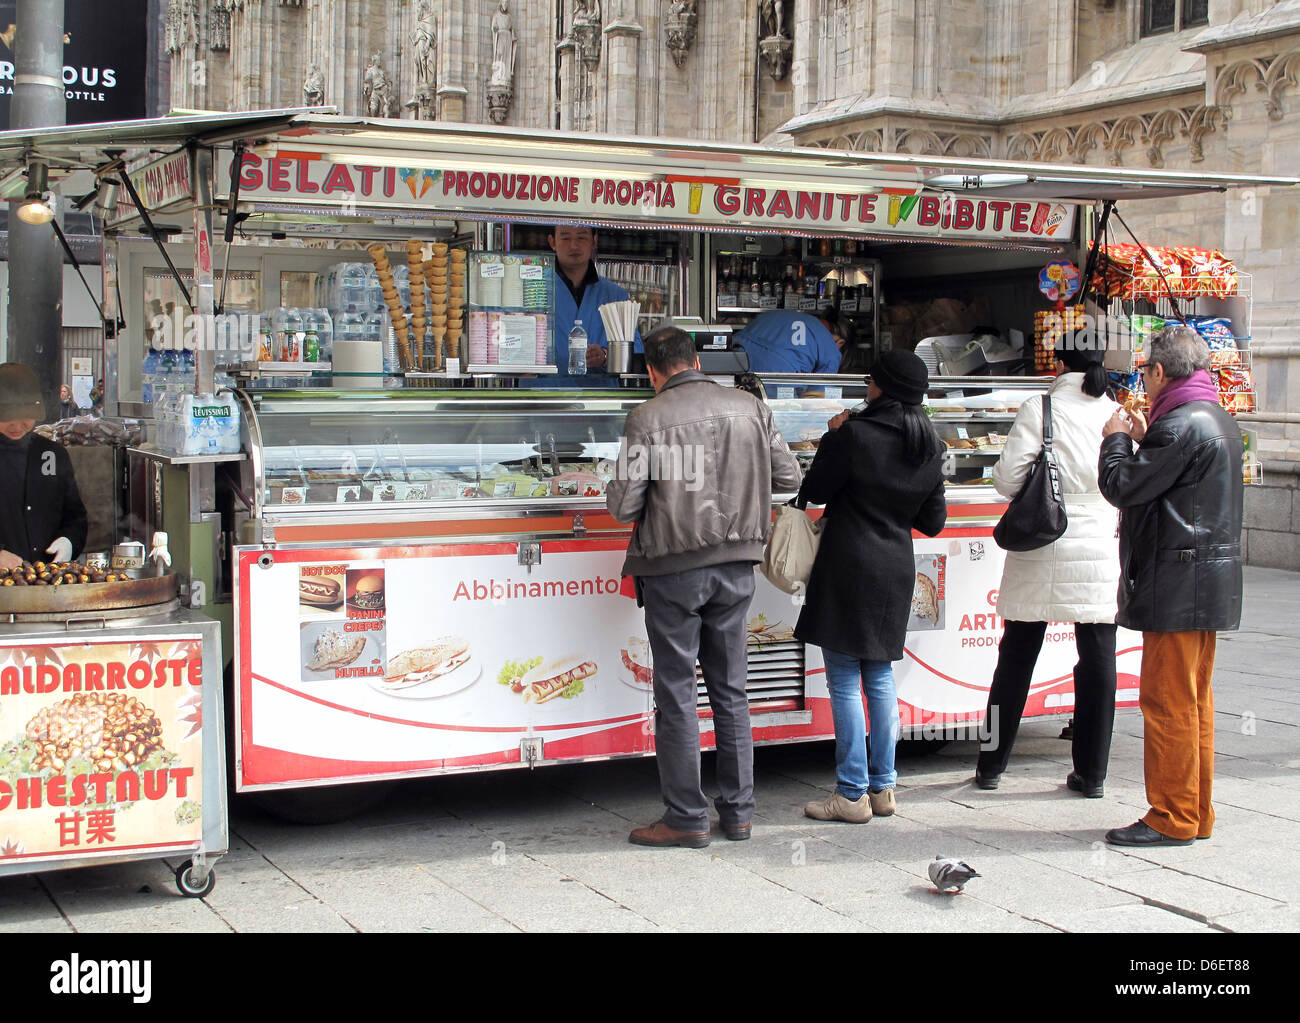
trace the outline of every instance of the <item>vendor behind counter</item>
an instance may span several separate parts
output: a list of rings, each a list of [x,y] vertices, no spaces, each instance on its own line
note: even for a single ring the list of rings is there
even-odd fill
[[[618,377],[607,374],[608,341],[599,307],[609,303],[630,300],[627,291],[614,282],[598,275],[594,260],[597,238],[593,228],[561,225],[553,228],[547,239],[556,256],[554,292],[555,297],[554,342],[557,375],[526,380],[525,387],[618,387]],[[588,338],[587,374],[575,377],[568,374],[568,337],[577,319],[581,321]],[[639,353],[643,351],[639,330],[635,335],[633,350]]]
[[[748,353],[750,371],[756,373],[816,374],[833,374],[839,372],[845,343],[844,331],[834,329],[831,321],[811,314],[790,310],[769,310],[758,315],[732,338],[734,343]],[[768,395],[775,395],[776,389],[769,384]]]
[[[67,451],[60,445],[31,432],[45,414],[39,382],[33,370],[16,362],[0,365],[0,480],[5,481],[0,488],[0,568],[15,568],[23,561],[69,561],[81,553],[87,534],[87,516]]]

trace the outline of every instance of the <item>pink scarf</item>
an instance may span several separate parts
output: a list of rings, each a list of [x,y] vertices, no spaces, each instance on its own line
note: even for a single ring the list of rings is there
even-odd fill
[[[1197,370],[1185,378],[1167,383],[1165,387],[1152,402],[1148,422],[1153,423],[1162,415],[1180,406],[1193,401],[1208,401],[1218,404],[1218,392],[1214,381],[1209,372],[1205,370]]]

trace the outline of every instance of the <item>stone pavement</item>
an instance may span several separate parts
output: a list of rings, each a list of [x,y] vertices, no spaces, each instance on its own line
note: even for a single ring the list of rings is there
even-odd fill
[[[1000,790],[985,793],[970,785],[976,749],[971,741],[900,761],[899,813],[860,827],[804,819],[801,805],[833,787],[831,744],[759,749],[756,756],[759,810],[752,840],[736,844],[718,838],[704,850],[653,850],[628,845],[626,833],[660,815],[654,760],[622,761],[415,781],[398,786],[392,799],[344,824],[299,827],[275,821],[240,799],[232,812],[230,853],[216,865],[217,885],[205,901],[177,897],[168,865],[157,861],[0,878],[0,932],[751,931],[1283,932],[1300,930],[1293,876],[1280,868],[1300,847],[1300,574],[1248,568],[1243,631],[1221,637],[1216,675],[1217,751],[1214,838],[1188,847],[1132,852],[1105,846],[1104,830],[1129,824],[1145,812],[1140,713],[1119,712],[1105,800],[1085,800],[1065,790],[1070,747],[1057,738],[1061,721],[1027,722]],[[964,857],[982,874],[959,897],[931,894],[925,868],[936,853]]]

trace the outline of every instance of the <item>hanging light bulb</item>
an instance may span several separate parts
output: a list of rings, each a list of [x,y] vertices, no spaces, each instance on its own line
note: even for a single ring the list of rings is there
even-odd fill
[[[19,206],[16,212],[19,219],[30,225],[41,225],[50,223],[56,217],[50,200],[47,195],[48,173],[47,165],[40,161],[33,161],[29,164],[28,175],[28,185],[23,202]]]

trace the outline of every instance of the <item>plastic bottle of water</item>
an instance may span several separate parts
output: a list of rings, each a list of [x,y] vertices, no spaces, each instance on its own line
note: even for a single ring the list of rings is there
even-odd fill
[[[373,311],[361,318],[361,325],[356,339],[370,341],[381,344],[386,340],[389,322],[389,317],[386,310]]]
[[[587,371],[587,363],[586,359],[588,343],[588,336],[580,319],[575,321],[575,324],[568,336],[568,371],[570,375],[585,375]]]
[[[150,347],[147,352],[142,367],[142,401],[146,404],[152,404],[155,399],[155,389],[161,354],[157,349]]]
[[[334,335],[337,340],[350,342],[361,340],[365,337],[365,318],[350,305],[334,319]]]

